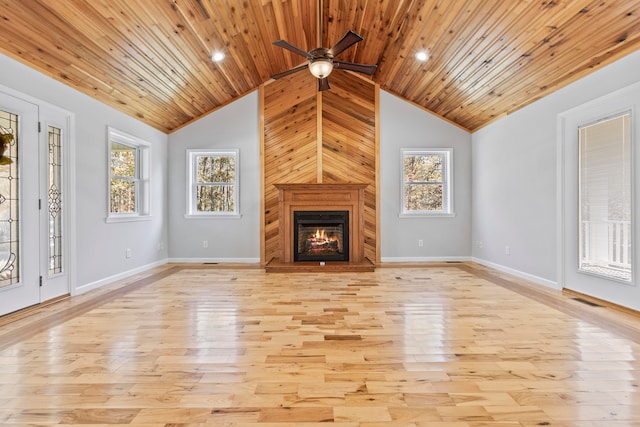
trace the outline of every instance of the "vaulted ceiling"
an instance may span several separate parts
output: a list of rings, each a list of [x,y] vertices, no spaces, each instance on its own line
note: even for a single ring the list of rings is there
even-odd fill
[[[371,80],[380,87],[471,131],[479,128],[534,101],[623,56],[640,48],[640,0],[321,0],[45,0],[0,0],[0,51],[44,73],[158,129],[168,133],[270,82],[270,76],[305,62],[303,58],[271,43],[282,38],[306,51],[319,47],[318,25],[321,20],[322,47],[330,47],[351,29],[365,39],[344,51],[338,60],[379,65]],[[431,57],[427,62],[416,61],[414,54],[425,49]],[[217,64],[210,59],[215,51],[225,52],[226,58]]]

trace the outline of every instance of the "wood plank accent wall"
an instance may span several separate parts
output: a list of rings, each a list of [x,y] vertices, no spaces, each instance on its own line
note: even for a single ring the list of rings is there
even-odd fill
[[[331,74],[331,90],[317,93],[317,82],[308,72],[300,72],[263,86],[261,93],[262,118],[263,194],[263,265],[279,255],[278,191],[274,184],[355,183],[366,183],[365,198],[365,256],[375,263],[379,262],[377,231],[378,224],[377,201],[377,158],[379,151],[379,138],[377,130],[377,87],[373,82],[348,72],[339,70]]]
[[[278,191],[274,184],[283,183],[317,183],[316,117],[317,113],[316,98],[316,83],[310,73],[298,73],[264,86],[263,119],[263,179],[264,221],[263,228],[264,248],[264,258],[260,261],[263,265],[279,255]]]
[[[376,88],[373,83],[354,74],[338,71],[331,74],[331,90],[323,92],[322,131],[322,167],[322,183],[338,183],[343,182],[366,183],[364,215],[365,225],[365,257],[375,263],[377,262],[376,238],[377,232],[376,196],[377,192],[376,175],[377,154],[376,119]]]

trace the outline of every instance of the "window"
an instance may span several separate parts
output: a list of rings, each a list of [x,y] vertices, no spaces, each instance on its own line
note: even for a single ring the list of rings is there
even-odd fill
[[[142,219],[149,219],[149,153],[150,147],[149,143],[109,127],[108,132],[109,158],[109,207],[108,222],[115,221],[126,221]]]
[[[402,154],[402,167],[403,175],[401,196],[402,200],[401,216],[453,216],[453,210],[451,193],[452,189],[451,179],[452,149],[409,150],[403,149]]]
[[[238,150],[187,150],[187,168],[189,188],[187,194],[187,217],[239,217],[238,198]]]
[[[627,113],[612,118],[608,118],[579,128],[579,235],[580,271],[626,282],[632,282],[632,207],[631,115]]]
[[[62,163],[62,129],[49,125],[48,130],[48,209],[49,234],[48,269],[49,277],[63,272],[63,237],[63,215],[63,206]]]

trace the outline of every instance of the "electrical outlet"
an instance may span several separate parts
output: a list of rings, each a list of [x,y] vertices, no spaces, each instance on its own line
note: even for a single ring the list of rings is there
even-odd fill
[[[419,247],[423,247],[424,242],[422,241],[424,240],[420,239],[418,241],[418,245]]]
[[[479,241],[478,240],[477,245],[479,249],[483,249],[483,241]]]
[[[127,248],[125,252],[125,257],[127,258],[131,258],[131,249],[129,248]]]
[[[506,245],[505,248],[505,255],[509,255],[511,254],[510,247],[511,246]]]
[[[209,241],[205,240],[203,242],[203,248],[208,248],[208,242]]]

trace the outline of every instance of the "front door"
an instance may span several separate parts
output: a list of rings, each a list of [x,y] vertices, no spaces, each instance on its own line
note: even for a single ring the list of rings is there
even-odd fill
[[[39,243],[39,219],[40,215],[39,202],[39,159],[38,106],[4,93],[0,93],[0,132],[2,136],[4,152],[0,160],[0,315],[8,313],[36,304],[40,302]]]
[[[640,94],[640,86],[635,86],[599,99],[561,115],[562,137],[562,246],[561,279],[562,285],[566,288],[637,310],[640,310],[640,290],[638,286],[638,251],[636,246],[638,233],[638,206],[636,194],[640,188],[640,174],[634,171],[640,163],[640,151],[637,147],[637,139],[640,135],[640,125],[635,105]]]

